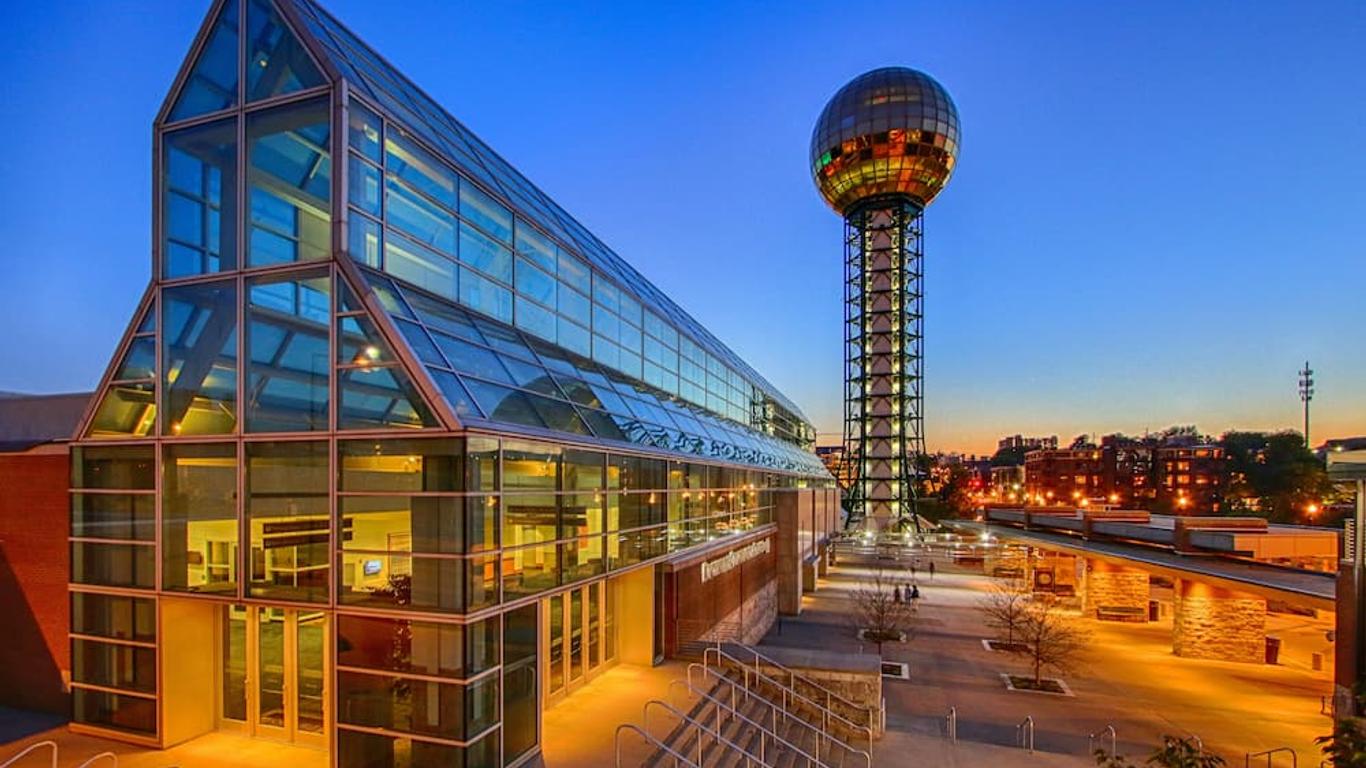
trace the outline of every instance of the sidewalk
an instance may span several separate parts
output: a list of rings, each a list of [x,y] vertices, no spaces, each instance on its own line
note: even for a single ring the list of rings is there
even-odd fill
[[[917,581],[922,595],[912,641],[884,646],[885,659],[909,663],[911,681],[884,679],[888,734],[877,746],[877,753],[916,755],[915,764],[955,764],[1039,765],[1043,759],[1059,759],[1058,765],[1095,765],[1087,755],[1088,734],[1115,725],[1121,754],[1144,757],[1165,734],[1199,733],[1207,748],[1240,765],[1246,752],[1290,745],[1307,762],[1317,762],[1318,752],[1312,738],[1331,729],[1329,718],[1319,714],[1319,697],[1330,685],[1305,669],[1183,659],[1170,654],[1170,624],[1138,625],[1085,621],[1093,640],[1076,673],[1065,677],[1075,697],[1006,691],[998,674],[1022,670],[1021,660],[984,649],[980,640],[988,635],[976,606],[991,580],[981,574],[965,573],[939,561],[933,583],[922,570]],[[802,616],[787,617],[764,638],[763,646],[820,647],[842,653],[876,653],[874,645],[861,643],[854,634],[851,592],[872,569],[842,562],[803,602]],[[1017,725],[1028,715],[1035,719],[1037,756],[1027,757],[1015,749]],[[929,757],[945,750],[944,718],[950,707],[957,707],[960,745],[945,757]],[[969,758],[967,753],[985,744],[1005,751]]]

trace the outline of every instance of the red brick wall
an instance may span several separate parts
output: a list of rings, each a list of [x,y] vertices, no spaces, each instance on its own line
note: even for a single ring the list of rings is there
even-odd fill
[[[63,671],[69,670],[69,603],[67,592],[69,565],[68,539],[68,456],[65,447],[46,446],[27,453],[0,454],[0,625],[4,640],[0,641],[0,706],[69,714],[69,697],[64,691]]]

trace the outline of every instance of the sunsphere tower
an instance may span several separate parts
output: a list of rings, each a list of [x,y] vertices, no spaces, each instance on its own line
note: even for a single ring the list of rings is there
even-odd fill
[[[922,349],[923,249],[923,211],[947,183],[955,164],[959,140],[958,110],[944,88],[928,75],[906,67],[886,67],[860,75],[841,88],[826,105],[814,128],[811,144],[811,170],[820,193],[845,221],[845,387],[844,450],[852,469],[844,503],[851,523],[879,530],[915,522],[917,483],[916,457],[924,453]]]

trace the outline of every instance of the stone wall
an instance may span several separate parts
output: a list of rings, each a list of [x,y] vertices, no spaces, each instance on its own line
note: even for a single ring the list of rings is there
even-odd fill
[[[706,642],[732,642],[747,645],[756,645],[777,620],[777,580],[770,580],[729,614],[723,617],[709,630],[696,639]]]
[[[875,738],[881,734],[881,719],[879,715],[883,694],[880,656],[876,654],[833,653],[828,651],[766,646],[757,649],[763,654],[845,699],[865,711],[870,711]],[[849,712],[849,719],[858,722],[854,713]]]
[[[1148,571],[1115,565],[1101,561],[1087,559],[1084,583],[1080,589],[1083,599],[1083,609],[1086,616],[1095,618],[1097,609],[1104,608],[1142,608],[1142,620],[1146,622],[1150,595]]]
[[[1266,601],[1254,595],[1227,590],[1188,580],[1180,580],[1174,587],[1173,652],[1178,656],[1250,663],[1264,663]]]

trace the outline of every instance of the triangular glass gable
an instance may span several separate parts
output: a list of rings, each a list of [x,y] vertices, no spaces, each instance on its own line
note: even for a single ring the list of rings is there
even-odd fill
[[[169,121],[174,122],[227,109],[238,104],[239,8],[239,0],[227,0],[223,5],[209,37],[183,85],[169,116]]]
[[[247,13],[247,58],[246,67],[247,81],[246,96],[248,103],[322,85],[325,80],[310,58],[307,52],[269,0],[248,0]]]
[[[338,394],[337,429],[344,430],[442,427],[441,423],[370,316],[343,278],[338,281],[337,350]]]
[[[102,393],[85,435],[89,438],[120,438],[149,436],[154,432],[156,421],[156,343],[155,339],[156,319],[153,302],[149,301],[134,320],[136,331],[114,369]]]

